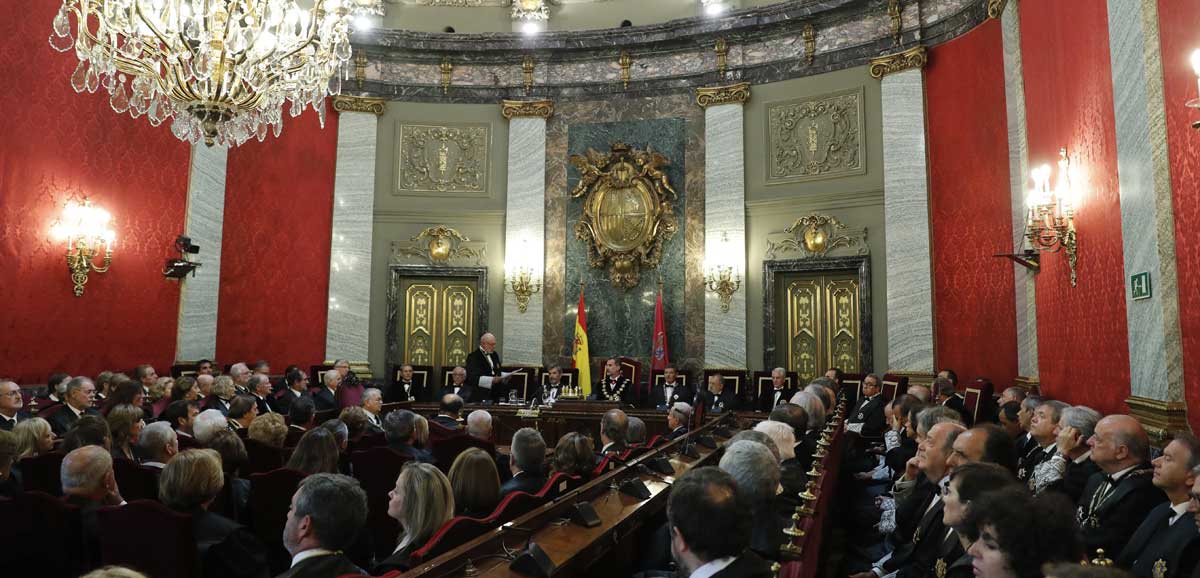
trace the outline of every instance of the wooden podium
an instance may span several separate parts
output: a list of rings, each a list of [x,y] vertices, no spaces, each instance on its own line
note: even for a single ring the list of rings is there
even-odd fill
[[[553,410],[565,412],[580,412],[602,414],[612,409],[622,409],[624,404],[618,401],[600,400],[572,399],[558,399],[553,406]]]

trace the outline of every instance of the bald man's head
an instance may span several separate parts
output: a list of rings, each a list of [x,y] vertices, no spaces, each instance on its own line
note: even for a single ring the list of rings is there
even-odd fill
[[[1112,474],[1133,466],[1141,464],[1149,458],[1149,441],[1147,433],[1136,419],[1127,415],[1111,415],[1102,419],[1097,423],[1094,434],[1088,443],[1092,450],[1091,458],[1105,473]]]
[[[64,457],[60,470],[60,476],[64,494],[70,496],[74,495],[99,500],[108,493],[110,487],[115,487],[112,458],[109,451],[99,446],[89,445],[74,449]]]

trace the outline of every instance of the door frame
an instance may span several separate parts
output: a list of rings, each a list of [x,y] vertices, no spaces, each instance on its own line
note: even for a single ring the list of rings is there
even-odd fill
[[[819,273],[835,271],[857,271],[860,295],[860,354],[862,373],[871,373],[873,369],[873,333],[872,328],[870,254],[844,257],[827,257],[763,261],[763,299],[764,337],[763,341],[764,367],[770,369],[777,366],[776,344],[775,340],[776,322],[775,300],[776,296],[776,275],[794,273]]]
[[[393,368],[404,361],[400,357],[400,352],[397,328],[401,287],[404,277],[419,277],[447,279],[468,279],[476,282],[475,311],[479,336],[488,331],[488,283],[486,267],[456,267],[413,265],[389,265],[389,283],[387,292],[386,333],[387,356],[386,361],[387,375],[394,375]],[[478,339],[478,335],[471,338]]]

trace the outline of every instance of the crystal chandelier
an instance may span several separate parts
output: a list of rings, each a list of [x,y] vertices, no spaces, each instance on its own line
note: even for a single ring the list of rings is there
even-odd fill
[[[79,63],[70,81],[76,92],[108,90],[113,111],[136,118],[145,115],[153,127],[173,117],[171,130],[179,139],[195,144],[238,146],[253,136],[262,142],[270,129],[277,138],[282,130],[282,109],[285,99],[294,118],[311,104],[324,127],[326,95],[341,93],[338,68],[351,57],[349,13],[342,0],[302,0],[306,7],[296,0],[63,0],[48,41],[60,53],[74,48]]]

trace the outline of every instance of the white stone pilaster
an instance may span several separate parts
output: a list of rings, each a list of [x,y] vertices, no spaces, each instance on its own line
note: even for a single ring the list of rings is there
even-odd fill
[[[552,113],[552,103],[548,101],[504,101],[502,114],[509,119],[509,131],[505,231],[505,277],[503,334],[501,343],[506,364],[543,365],[543,296],[540,290],[530,296],[525,311],[521,311],[507,276],[522,267],[531,269],[539,283],[544,278],[546,127],[547,119]]]
[[[216,336],[227,162],[228,152],[226,147],[195,145],[191,149],[185,234],[201,251],[189,258],[202,264],[193,275],[182,279],[177,337],[176,361],[196,361],[200,359],[214,359],[216,351]]]

